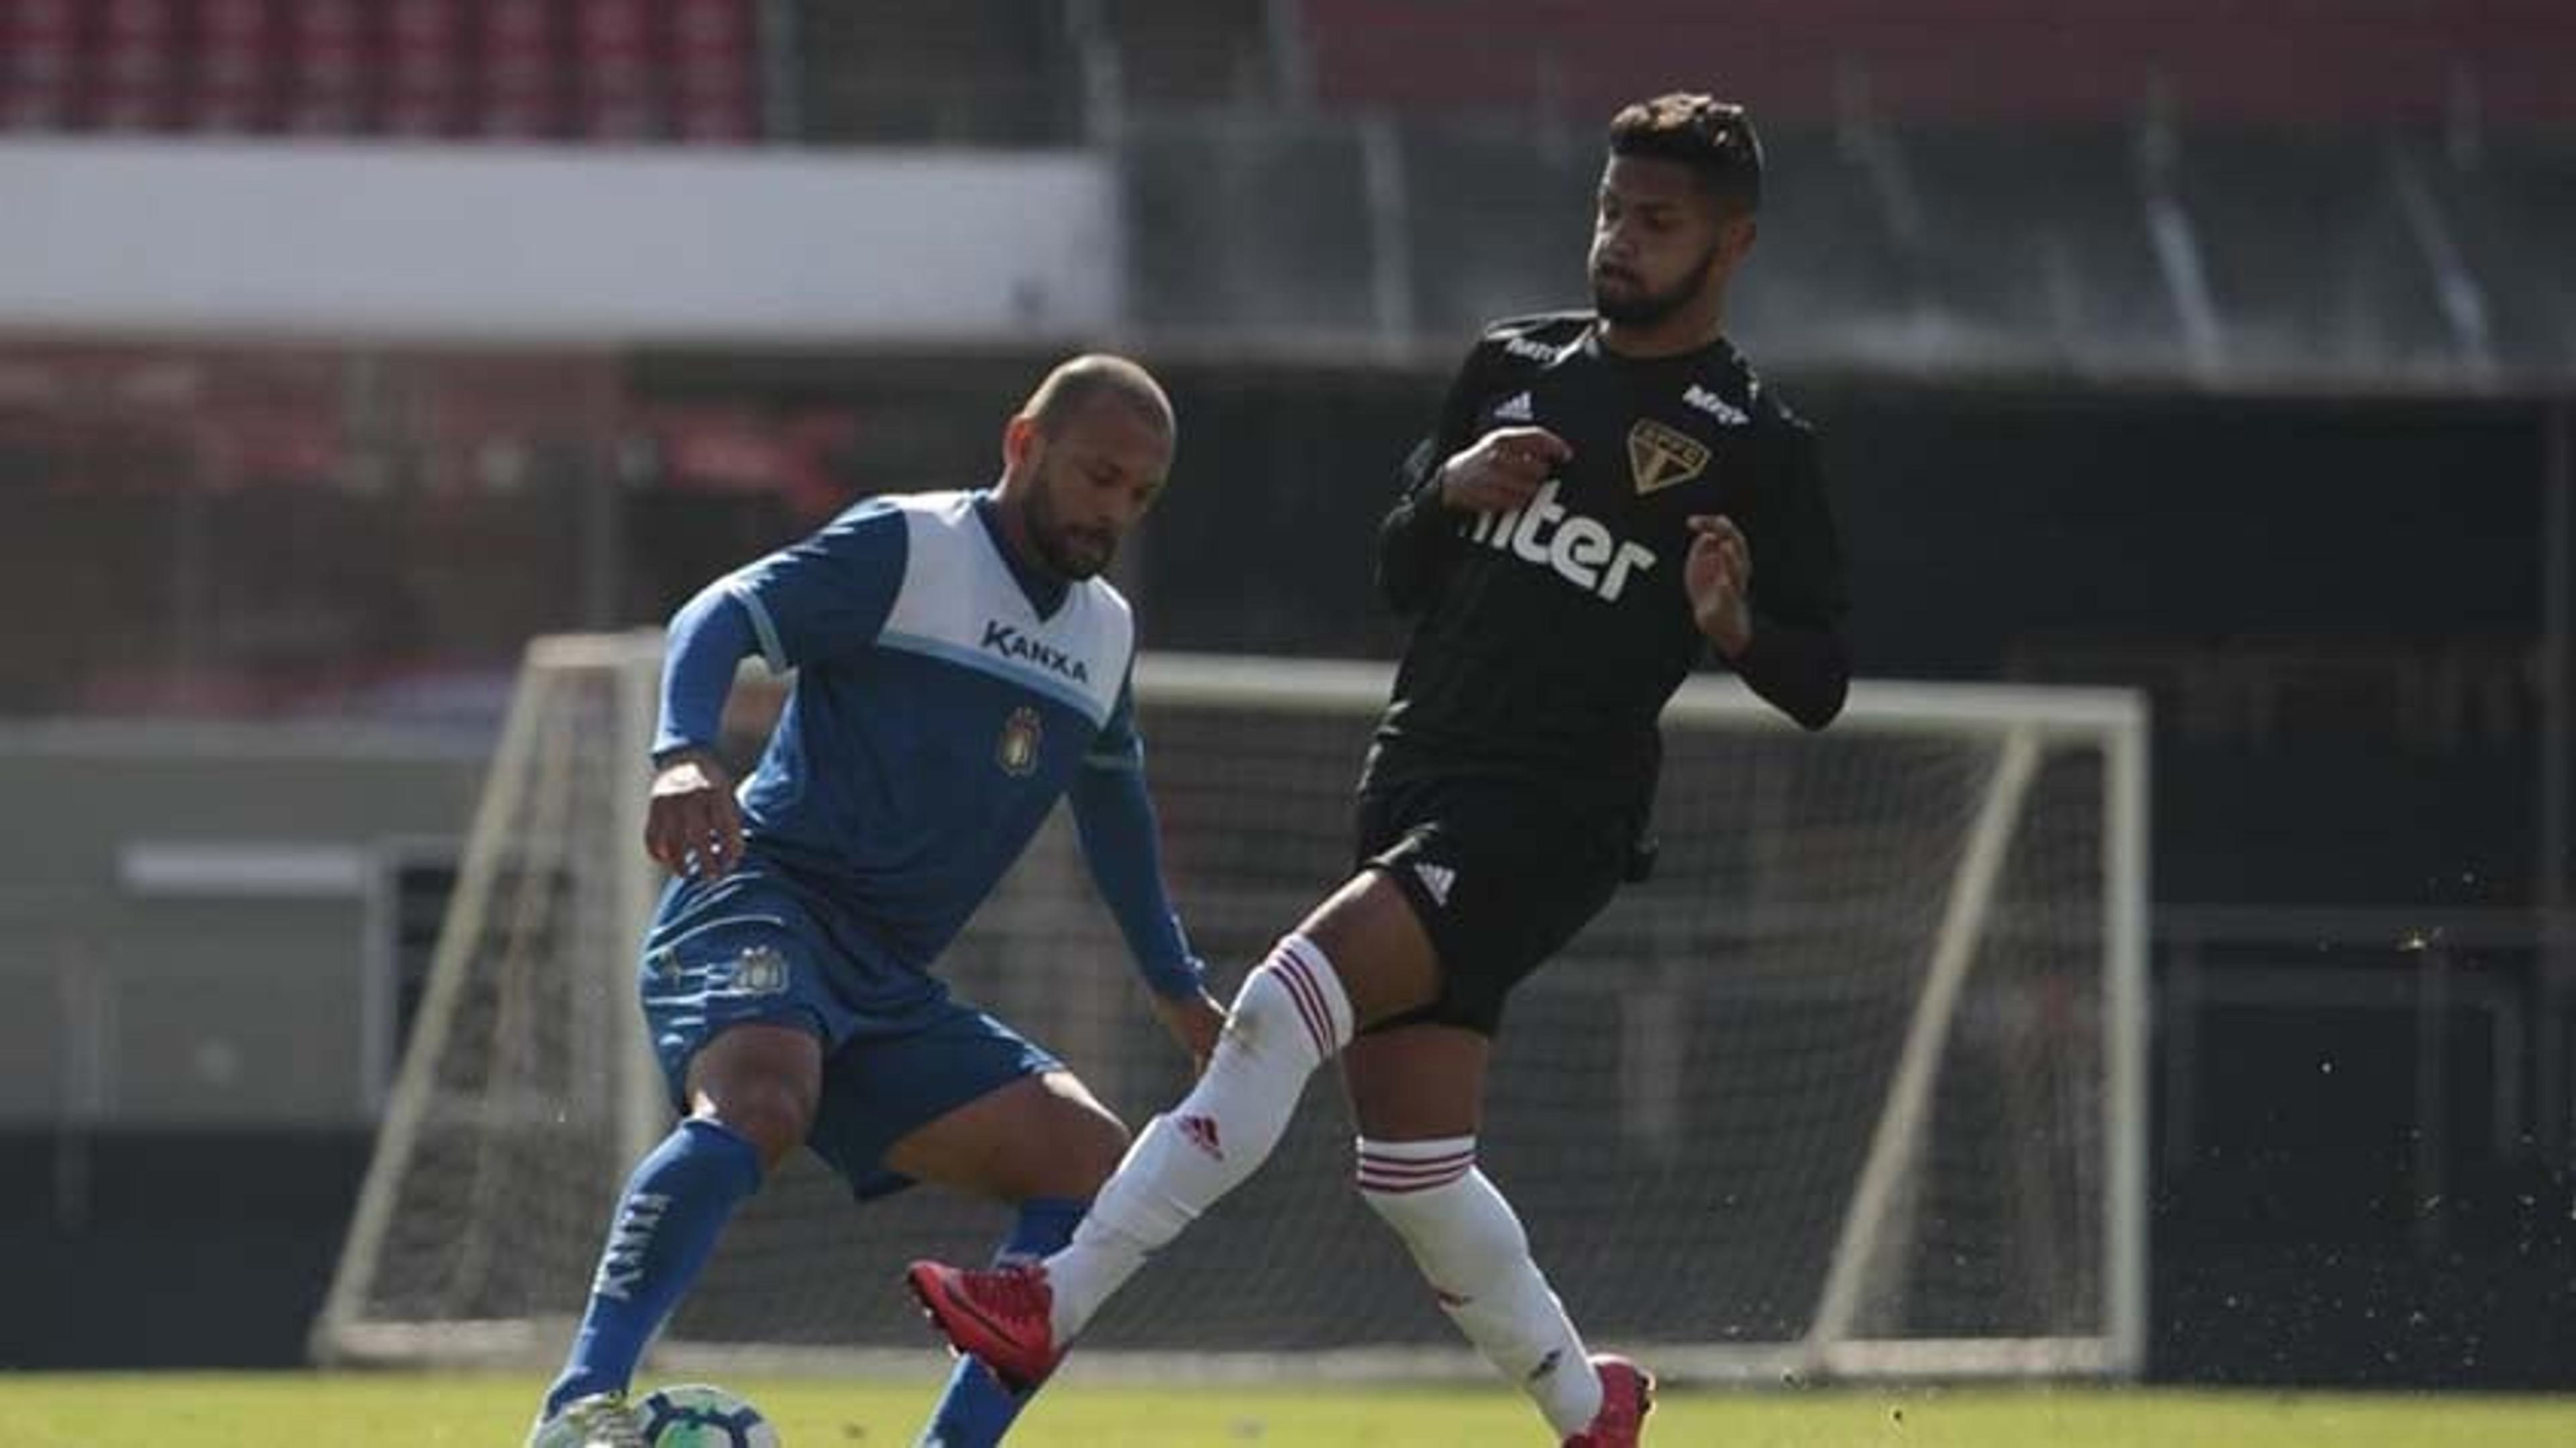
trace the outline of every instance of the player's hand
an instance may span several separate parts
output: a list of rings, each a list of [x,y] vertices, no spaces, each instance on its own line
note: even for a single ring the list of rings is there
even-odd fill
[[[1203,988],[1188,996],[1167,997],[1155,992],[1151,996],[1154,1010],[1166,1029],[1191,1058],[1194,1076],[1204,1072],[1224,1026],[1227,1014]]]
[[[710,751],[692,750],[671,759],[657,771],[651,786],[644,841],[648,855],[673,873],[692,878],[711,879],[724,875],[741,859],[742,827],[731,774]]]
[[[1686,521],[1694,537],[1685,562],[1685,582],[1696,627],[1729,659],[1740,656],[1751,640],[1753,623],[1748,595],[1752,576],[1752,562],[1748,543],[1741,531],[1729,518],[1718,515],[1693,515]]]
[[[1500,512],[1523,506],[1548,477],[1573,456],[1570,446],[1553,433],[1538,427],[1499,428],[1442,463],[1437,492],[1444,507],[1473,512]]]

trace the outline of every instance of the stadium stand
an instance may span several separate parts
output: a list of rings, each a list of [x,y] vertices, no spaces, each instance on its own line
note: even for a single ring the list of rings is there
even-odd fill
[[[1600,7],[1573,0],[1502,0],[1469,8],[1434,0],[1309,0],[1303,5],[1318,97],[1331,105],[1425,110],[1569,108],[1583,117],[1635,94],[1716,76],[1769,114],[1826,121],[1862,87],[1875,110],[1902,119],[2048,124],[2115,117],[2159,87],[2182,110],[2211,122],[2305,126],[2440,118],[2463,86],[2498,124],[2560,127],[2576,121],[2576,95],[2562,83],[2576,45],[2576,18],[2545,0],[2495,0],[2438,6],[2386,0],[2336,6],[2247,8],[2213,0],[2182,0],[2146,7],[2101,1],[1973,0],[1930,7],[1886,0],[1819,6],[1780,0],[1712,7],[1685,0],[1633,0],[1608,21]]]
[[[0,0],[0,125],[19,132],[313,136],[337,138],[742,142],[762,135],[758,0],[205,0]]]
[[[821,143],[892,142],[999,145],[1041,144],[1070,137],[1075,119],[1070,46],[1061,23],[1033,23],[1030,8],[1019,0],[878,0],[866,5],[806,5],[799,9],[795,47],[805,139]]]
[[[1262,105],[1283,99],[1282,50],[1303,51],[1300,45],[1276,45],[1267,20],[1272,8],[1258,0],[1109,0],[1105,7],[1106,35],[1116,54],[1121,90],[1126,97],[1143,104]]]

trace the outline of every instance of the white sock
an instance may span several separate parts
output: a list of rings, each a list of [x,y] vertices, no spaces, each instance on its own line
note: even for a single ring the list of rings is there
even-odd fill
[[[1248,976],[1229,1011],[1228,1022],[1205,1072],[1183,1101],[1146,1124],[1114,1175],[1100,1188],[1070,1245],[1044,1262],[1054,1297],[1052,1319],[1056,1344],[1067,1344],[1149,1256],[1173,1240],[1211,1205],[1248,1177],[1275,1148],[1313,1071],[1347,1044],[1353,1031],[1353,1011],[1327,956],[1303,935],[1291,934]]]
[[[1531,1257],[1526,1231],[1507,1201],[1475,1165],[1474,1136],[1407,1142],[1358,1141],[1357,1177],[1362,1197],[1404,1241],[1449,1318],[1486,1358],[1530,1395],[1560,1437],[1588,1428],[1601,1406],[1602,1390],[1581,1338]]]

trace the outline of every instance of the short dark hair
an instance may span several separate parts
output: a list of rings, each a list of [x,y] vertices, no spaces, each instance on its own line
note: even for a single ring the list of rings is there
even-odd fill
[[[1700,93],[1675,92],[1622,107],[1610,124],[1608,145],[1611,155],[1669,160],[1687,164],[1705,187],[1729,210],[1749,216],[1760,208],[1762,161],[1760,143],[1744,107]]]

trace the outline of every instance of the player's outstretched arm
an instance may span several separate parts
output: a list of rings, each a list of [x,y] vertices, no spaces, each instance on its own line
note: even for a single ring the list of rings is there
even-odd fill
[[[1155,1013],[1197,1066],[1204,1066],[1223,1024],[1223,1011],[1205,989],[1203,967],[1192,952],[1162,879],[1158,825],[1142,774],[1142,749],[1131,728],[1132,695],[1123,695],[1115,717],[1068,791],[1080,844],[1098,890],[1117,922],[1149,991]]]
[[[754,649],[756,630],[744,604],[732,592],[730,580],[720,580],[700,592],[673,617],[668,630],[643,847],[654,860],[675,873],[712,878],[726,873],[741,857],[741,823],[731,775],[714,752],[724,706],[741,659]]]

